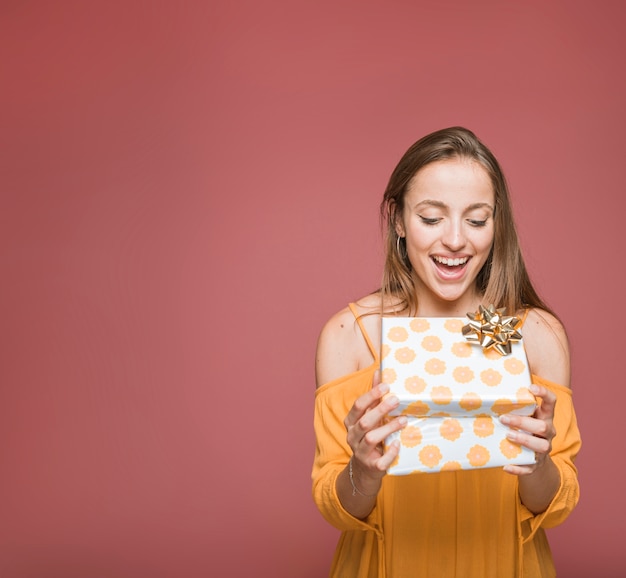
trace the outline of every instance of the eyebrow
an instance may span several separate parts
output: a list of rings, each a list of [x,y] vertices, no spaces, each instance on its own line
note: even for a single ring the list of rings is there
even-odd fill
[[[423,205],[427,205],[447,209],[447,205],[441,201],[437,200],[426,199],[421,201],[414,206],[415,209]],[[465,211],[469,211],[482,208],[489,208],[492,212],[495,210],[493,206],[488,203],[474,203],[466,207]]]

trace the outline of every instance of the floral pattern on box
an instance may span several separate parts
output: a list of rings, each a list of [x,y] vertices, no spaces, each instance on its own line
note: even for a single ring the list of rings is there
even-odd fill
[[[387,472],[393,475],[502,466],[506,464],[529,464],[535,461],[534,452],[508,441],[506,434],[509,428],[499,421],[499,416],[509,412],[521,415],[533,415],[537,402],[528,387],[532,383],[522,340],[512,344],[511,354],[504,356],[492,349],[484,351],[479,344],[467,342],[462,333],[463,318],[426,318],[382,317],[381,373],[383,382],[390,386],[389,395],[397,395],[400,405],[389,416],[406,415],[409,421],[405,429],[386,438],[387,445],[398,438],[401,444],[400,454]]]

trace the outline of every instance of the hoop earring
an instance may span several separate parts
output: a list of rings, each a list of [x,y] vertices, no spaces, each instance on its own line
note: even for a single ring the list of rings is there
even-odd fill
[[[404,262],[405,258],[405,254],[404,256],[403,254],[400,247],[400,240],[404,238],[405,237],[398,236],[397,238],[396,247],[398,255],[401,261]]]

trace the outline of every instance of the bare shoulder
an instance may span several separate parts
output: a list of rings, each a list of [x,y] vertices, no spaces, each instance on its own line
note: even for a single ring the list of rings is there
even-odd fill
[[[323,327],[318,340],[316,358],[316,382],[318,387],[333,380],[354,372],[370,365],[374,360],[352,311],[347,307],[332,316]],[[368,311],[375,312],[372,296],[368,296],[356,302],[357,315],[366,315],[364,324],[369,335],[375,328],[375,320],[366,319],[368,317],[379,317],[375,315],[367,315]]]
[[[546,311],[536,308],[530,310],[522,328],[525,347],[531,371],[533,374],[558,384],[569,387],[570,383],[570,370],[571,372],[569,345],[565,329],[558,319]]]

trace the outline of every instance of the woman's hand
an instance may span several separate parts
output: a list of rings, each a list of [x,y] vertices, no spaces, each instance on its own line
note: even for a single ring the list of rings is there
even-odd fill
[[[532,512],[536,514],[543,512],[549,505],[558,490],[560,482],[560,474],[550,455],[552,447],[552,441],[556,434],[553,422],[556,402],[556,395],[546,388],[532,384],[529,390],[541,401],[533,415],[528,417],[509,414],[501,416],[501,422],[513,428],[507,435],[508,439],[535,452],[536,463],[524,466],[508,465],[504,467],[505,471],[519,476],[519,492],[522,503]]]
[[[536,464],[521,466],[507,465],[504,469],[510,473],[518,475],[527,475],[542,467],[548,458],[552,448],[552,440],[556,434],[553,422],[556,400],[556,395],[546,388],[532,384],[530,390],[540,401],[537,408],[532,416],[520,416],[513,414],[506,414],[500,417],[502,422],[513,429],[507,434],[508,439],[512,442],[528,448],[536,454]]]
[[[397,407],[399,402],[398,398],[392,395],[386,395],[390,388],[385,384],[381,384],[378,370],[375,375],[372,389],[358,398],[353,405],[344,421],[347,432],[347,441],[353,451],[352,464],[352,482],[361,495],[374,496],[379,490],[381,481],[390,465],[397,456],[399,451],[399,445],[397,441],[385,450],[382,443],[388,435],[403,428],[407,422],[406,417],[400,416],[385,423],[385,416],[392,410]]]

